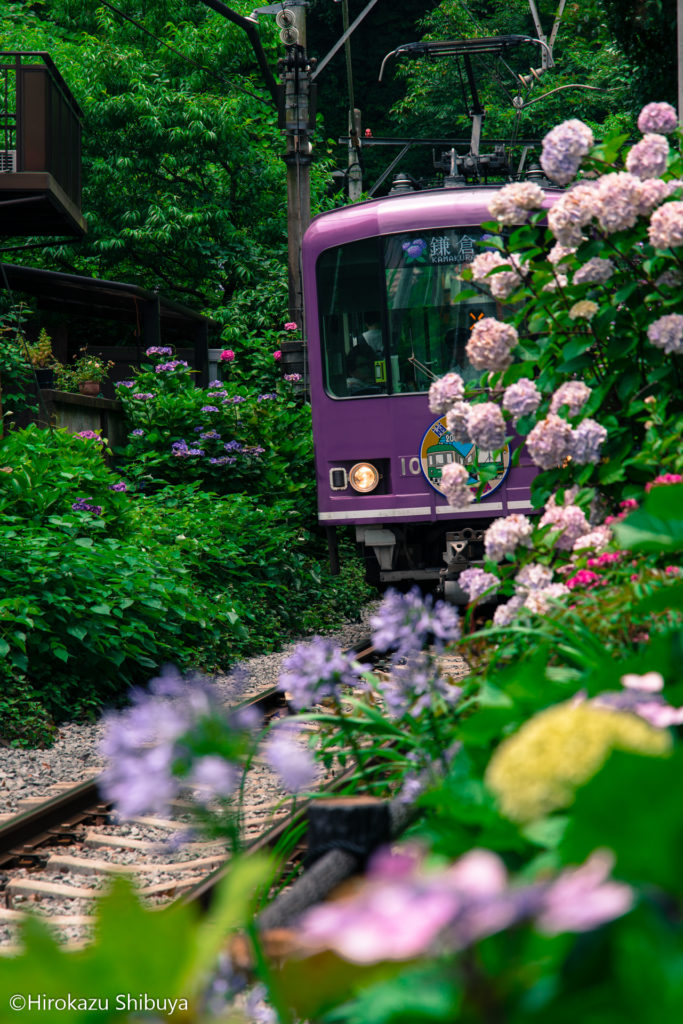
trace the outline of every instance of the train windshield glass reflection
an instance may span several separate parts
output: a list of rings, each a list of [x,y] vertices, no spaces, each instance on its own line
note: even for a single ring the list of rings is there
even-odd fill
[[[427,391],[433,379],[455,369],[467,381],[481,375],[469,363],[464,350],[473,324],[480,318],[497,314],[495,301],[484,295],[457,303],[454,298],[469,285],[458,276],[481,248],[475,244],[482,234],[477,228],[424,231],[363,240],[323,252],[317,264],[318,299],[326,392],[337,398]]]

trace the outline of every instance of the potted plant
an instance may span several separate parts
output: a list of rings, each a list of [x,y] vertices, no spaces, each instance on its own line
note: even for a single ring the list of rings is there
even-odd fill
[[[52,352],[51,337],[43,327],[35,343],[26,342],[26,347],[39,387],[50,388],[54,386],[55,372],[59,364]]]
[[[55,370],[58,388],[63,391],[74,392],[78,391],[83,394],[94,396],[99,394],[101,381],[105,380],[114,364],[112,361],[105,361],[102,357],[87,353],[84,347],[71,366],[58,366]]]

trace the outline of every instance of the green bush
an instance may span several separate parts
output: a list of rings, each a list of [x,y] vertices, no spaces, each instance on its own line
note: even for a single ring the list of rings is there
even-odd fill
[[[56,730],[54,722],[42,703],[40,697],[22,674],[15,671],[7,661],[0,661],[0,745],[5,744],[22,747],[49,746],[54,739]]]

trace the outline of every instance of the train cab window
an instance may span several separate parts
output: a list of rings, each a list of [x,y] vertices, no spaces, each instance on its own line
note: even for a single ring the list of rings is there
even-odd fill
[[[385,281],[387,298],[392,387],[393,392],[426,391],[434,378],[455,370],[466,380],[479,379],[480,373],[469,364],[465,350],[471,328],[479,318],[496,315],[496,302],[485,295],[461,302],[453,302],[459,292],[469,286],[460,280],[460,273],[480,250],[475,244],[483,233],[477,228],[454,228],[385,237]]]
[[[317,263],[317,286],[324,380],[326,391],[335,398],[388,394],[387,349],[382,311],[384,306],[382,248],[380,239],[374,238],[341,246],[322,253]]]

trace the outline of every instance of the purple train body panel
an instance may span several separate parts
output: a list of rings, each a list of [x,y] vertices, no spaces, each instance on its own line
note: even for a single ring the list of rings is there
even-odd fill
[[[482,558],[481,530],[498,516],[531,511],[529,488],[535,471],[523,449],[518,466],[510,466],[510,454],[476,453],[479,466],[491,462],[496,474],[479,500],[464,508],[453,508],[439,488],[441,467],[451,460],[469,465],[475,454],[473,446],[457,444],[447,431],[444,418],[430,413],[427,392],[432,379],[454,369],[468,380],[480,376],[468,364],[464,348],[473,323],[484,315],[496,315],[496,303],[484,295],[454,303],[455,294],[470,286],[460,282],[459,273],[478,251],[475,242],[483,236],[479,225],[490,218],[487,205],[494,187],[409,192],[323,213],[313,221],[304,238],[302,254],[319,517],[323,526],[356,526],[356,539],[362,543],[380,581],[456,579],[461,568]],[[359,492],[350,480],[372,486]],[[558,193],[549,189],[548,206]],[[472,486],[478,482],[473,468]]]

